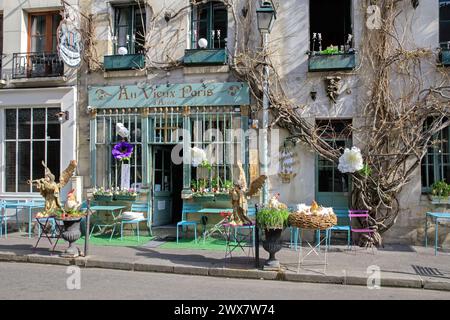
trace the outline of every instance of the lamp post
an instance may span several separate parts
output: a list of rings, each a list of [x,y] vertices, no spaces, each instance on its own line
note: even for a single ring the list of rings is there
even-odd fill
[[[262,144],[261,148],[262,156],[260,161],[261,167],[261,173],[268,176],[268,134],[269,112],[269,80],[270,72],[267,60],[267,54],[269,35],[272,29],[274,22],[276,19],[276,11],[271,1],[263,1],[260,6],[256,11],[258,28],[262,36],[264,61],[263,76],[264,79],[263,84],[263,125],[261,135]],[[255,240],[255,253],[256,267],[259,268],[259,233],[257,217],[258,217],[258,207],[256,211]],[[262,192],[263,205],[267,205],[269,196],[268,185],[268,180],[265,181]]]

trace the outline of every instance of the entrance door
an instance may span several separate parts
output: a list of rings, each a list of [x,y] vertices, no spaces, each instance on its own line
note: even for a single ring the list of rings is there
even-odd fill
[[[182,182],[182,165],[174,165],[171,159],[171,153],[173,146],[153,146],[153,172],[152,176],[154,196],[153,201],[153,213],[154,225],[157,226],[169,224],[177,222],[181,219],[181,193],[183,185]]]

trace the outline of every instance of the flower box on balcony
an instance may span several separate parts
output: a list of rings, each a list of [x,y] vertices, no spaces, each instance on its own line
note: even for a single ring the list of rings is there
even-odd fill
[[[142,69],[145,65],[145,59],[144,55],[140,54],[129,54],[127,55],[116,55],[104,56],[104,66],[107,71],[121,70]]]
[[[136,201],[137,197],[136,195],[132,196],[134,195],[114,195],[114,200],[121,201]]]
[[[222,65],[227,63],[227,55],[225,49],[186,49],[184,57],[184,65]]]
[[[309,71],[312,72],[332,71],[343,70],[353,70],[356,66],[356,53],[338,53],[336,54],[309,54]]]
[[[113,199],[113,195],[94,195],[94,200],[99,201],[103,201],[107,202],[108,201],[112,201]]]
[[[443,67],[444,66],[450,66],[450,49],[441,49],[440,56],[440,61]]]

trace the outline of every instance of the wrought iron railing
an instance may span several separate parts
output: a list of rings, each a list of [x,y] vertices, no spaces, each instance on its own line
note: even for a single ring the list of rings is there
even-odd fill
[[[63,62],[60,58],[57,53],[37,52],[39,53],[13,53],[13,79],[25,78],[48,77],[54,77],[63,76],[64,72],[64,66]]]

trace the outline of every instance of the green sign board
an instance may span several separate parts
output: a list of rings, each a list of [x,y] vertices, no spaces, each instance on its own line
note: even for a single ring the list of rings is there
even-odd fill
[[[89,87],[89,106],[96,108],[134,108],[155,107],[196,106],[219,106],[250,105],[250,99],[249,88],[246,83],[234,82],[226,83],[193,84],[143,85],[133,85],[93,87]]]

